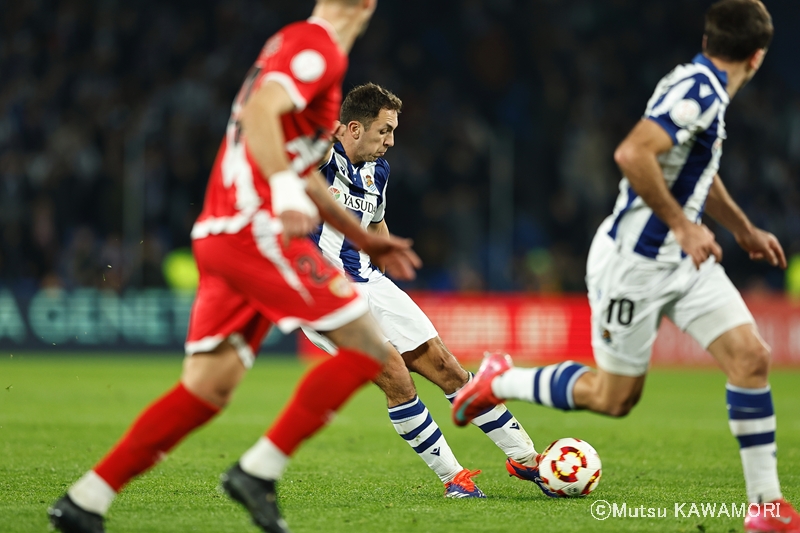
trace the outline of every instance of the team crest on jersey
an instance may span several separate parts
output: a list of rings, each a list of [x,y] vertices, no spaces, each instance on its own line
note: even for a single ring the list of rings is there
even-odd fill
[[[338,275],[333,278],[328,287],[333,295],[339,298],[346,298],[352,296],[354,292],[354,290],[350,282],[342,276]]]
[[[311,49],[307,49],[296,54],[290,63],[290,69],[297,80],[306,83],[311,83],[317,81],[324,73],[326,69],[326,62],[323,56],[315,50]]]
[[[332,195],[335,200],[339,200],[339,199],[341,195],[341,191],[335,187],[331,186],[328,189],[329,193]]]
[[[681,127],[686,127],[693,124],[699,117],[701,113],[701,107],[696,101],[690,98],[682,100],[674,105],[670,112],[670,116],[675,124]]]
[[[369,175],[365,175],[364,178],[365,183],[367,187],[373,187],[374,185],[374,181],[373,177]]]

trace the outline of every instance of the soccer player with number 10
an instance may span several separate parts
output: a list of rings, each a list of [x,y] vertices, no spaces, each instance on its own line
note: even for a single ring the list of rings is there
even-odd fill
[[[707,10],[702,51],[689,63],[677,66],[659,82],[642,118],[618,148],[614,157],[624,175],[614,211],[599,227],[588,255],[586,280],[592,316],[592,342],[597,372],[571,361],[534,369],[512,368],[509,356],[488,356],[475,379],[461,391],[453,405],[454,422],[462,426],[483,410],[507,399],[517,399],[566,410],[586,409],[616,417],[626,415],[641,397],[653,344],[662,316],[667,316],[711,353],[727,376],[726,397],[730,428],[739,443],[748,500],[761,511],[744,519],[747,533],[800,533],[800,515],[783,499],[777,472],[775,432],[776,421],[768,379],[770,354],[745,303],[720,264],[722,252],[712,232],[700,222],[704,212],[732,232],[737,242],[755,260],[765,260],[775,267],[786,268],[785,254],[775,236],[754,226],[726,191],[718,172],[725,131],[725,112],[732,97],[754,76],[761,65],[773,34],[772,19],[760,0],[720,0]],[[780,517],[769,512],[773,503],[780,503]]]

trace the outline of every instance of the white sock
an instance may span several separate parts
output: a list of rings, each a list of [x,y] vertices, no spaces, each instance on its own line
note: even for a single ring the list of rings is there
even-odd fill
[[[489,411],[472,420],[472,424],[480,429],[510,458],[522,464],[529,466],[536,466],[536,459],[537,453],[532,440],[524,429],[504,404],[499,404]],[[453,402],[460,389],[452,393],[445,395],[449,402]],[[472,380],[474,376],[471,372],[468,382]]]
[[[288,462],[289,457],[280,450],[267,438],[262,436],[252,447],[241,456],[239,463],[242,470],[251,475],[262,479],[273,480],[280,480]]]
[[[752,503],[767,503],[782,498],[779,482],[776,474],[777,470],[776,447],[775,443],[743,448],[740,451],[746,483],[748,501]]]
[[[76,482],[72,486],[68,491],[69,496],[75,504],[87,511],[101,515],[105,515],[117,494],[110,485],[92,470],[90,470]]]
[[[502,374],[494,378],[492,382],[492,392],[497,398],[505,400],[520,400],[530,402],[534,402],[533,394],[533,381],[537,368],[518,368],[514,367]]]
[[[463,468],[459,463],[437,425],[420,399],[416,396],[413,400],[388,409],[390,418],[396,431],[412,448],[418,455],[439,478],[444,483],[451,481]]]
[[[479,428],[510,458],[525,465],[532,466],[537,465],[535,460],[537,453],[532,440],[524,429],[510,412],[505,405],[499,404],[491,410],[473,419],[472,424]]]

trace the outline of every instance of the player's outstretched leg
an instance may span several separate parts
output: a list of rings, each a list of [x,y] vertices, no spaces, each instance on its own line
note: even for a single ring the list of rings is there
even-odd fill
[[[526,369],[513,367],[510,356],[496,353],[486,355],[475,378],[458,393],[453,403],[453,422],[459,426],[464,426],[487,410],[509,399],[516,399],[564,410],[576,410],[573,392],[579,378],[588,372],[589,368],[573,361],[568,361],[543,367]]]
[[[259,527],[270,533],[284,533],[288,530],[278,510],[275,484],[282,476],[289,458],[303,442],[327,424],[333,415],[356,390],[376,377],[386,356],[382,343],[373,330],[371,319],[366,315],[337,330],[336,342],[340,347],[338,355],[319,364],[306,374],[299,384],[292,398],[271,428],[241,457],[240,461],[222,476],[222,488],[233,499],[243,504]],[[343,347],[345,337],[357,338],[375,357],[366,356],[367,350],[361,351]]]
[[[445,486],[445,497],[454,498],[476,497],[481,498],[486,497],[470,478],[475,475],[465,468],[459,463],[437,424],[422,401],[417,395],[416,388],[403,358],[391,344],[386,344],[389,355],[381,373],[373,382],[386,394],[389,417],[396,431],[439,478]]]
[[[510,356],[503,354],[486,354],[478,372],[469,383],[456,393],[453,399],[453,419],[456,425],[463,426],[471,422],[483,429],[484,419],[499,412],[512,419],[511,414],[503,404],[507,396],[498,397],[493,390],[494,379],[506,374],[511,370],[524,371],[523,375],[514,377],[514,381],[528,384],[528,388],[534,390],[545,383],[548,387],[546,405],[564,408],[572,408],[572,391],[575,381],[589,369],[572,361],[538,369],[513,369]],[[548,497],[558,497],[542,481],[538,470],[539,457],[526,433],[524,435],[530,443],[531,456],[526,460],[520,460],[510,455],[506,463],[506,468],[510,475],[536,484]],[[519,398],[534,401],[535,393],[529,398]],[[524,432],[520,425],[519,430]]]
[[[777,472],[776,420],[768,377],[770,355],[769,348],[759,335],[754,324],[745,324],[730,329],[711,342],[706,349],[718,360],[728,379],[726,390],[726,401],[731,432],[738,439],[748,501],[752,504],[744,522],[746,533],[800,533],[800,516],[783,497]]]
[[[505,405],[500,404],[489,407],[473,419],[472,423],[484,432],[507,456],[506,467],[510,475],[524,480],[533,481],[542,487],[538,474],[538,456],[531,438]],[[452,403],[460,390],[474,377],[463,369],[438,336],[427,341],[414,350],[403,355],[408,367],[436,384],[445,392],[445,397]]]
[[[424,403],[415,395],[412,400],[389,408],[389,416],[396,431],[440,479],[444,483],[445,489],[444,496],[450,498],[485,498],[484,494],[471,479],[481,471],[472,472],[462,467],[456,458],[439,427],[433,419]]]
[[[728,384],[725,389],[731,430],[739,442],[750,508],[744,523],[746,533],[800,533],[800,517],[790,504],[783,499],[777,474],[777,451],[775,441],[775,420],[770,387],[754,389],[738,387]]]
[[[194,395],[181,383],[144,410],[125,435],[102,461],[75,483],[64,497],[57,501],[48,510],[50,522],[56,529],[65,533],[95,533],[103,531],[103,518],[116,495],[131,479],[150,468],[190,432],[205,423],[218,413],[220,408]]]

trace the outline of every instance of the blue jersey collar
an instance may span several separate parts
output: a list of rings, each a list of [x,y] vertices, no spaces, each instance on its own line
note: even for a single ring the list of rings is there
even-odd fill
[[[692,63],[697,64],[701,64],[709,68],[713,72],[724,88],[727,88],[728,80],[728,76],[726,72],[718,69],[708,57],[701,53],[693,57]]]
[[[335,152],[343,156],[349,160],[349,158],[347,158],[347,155],[343,146],[340,142],[336,142],[333,146]]]

